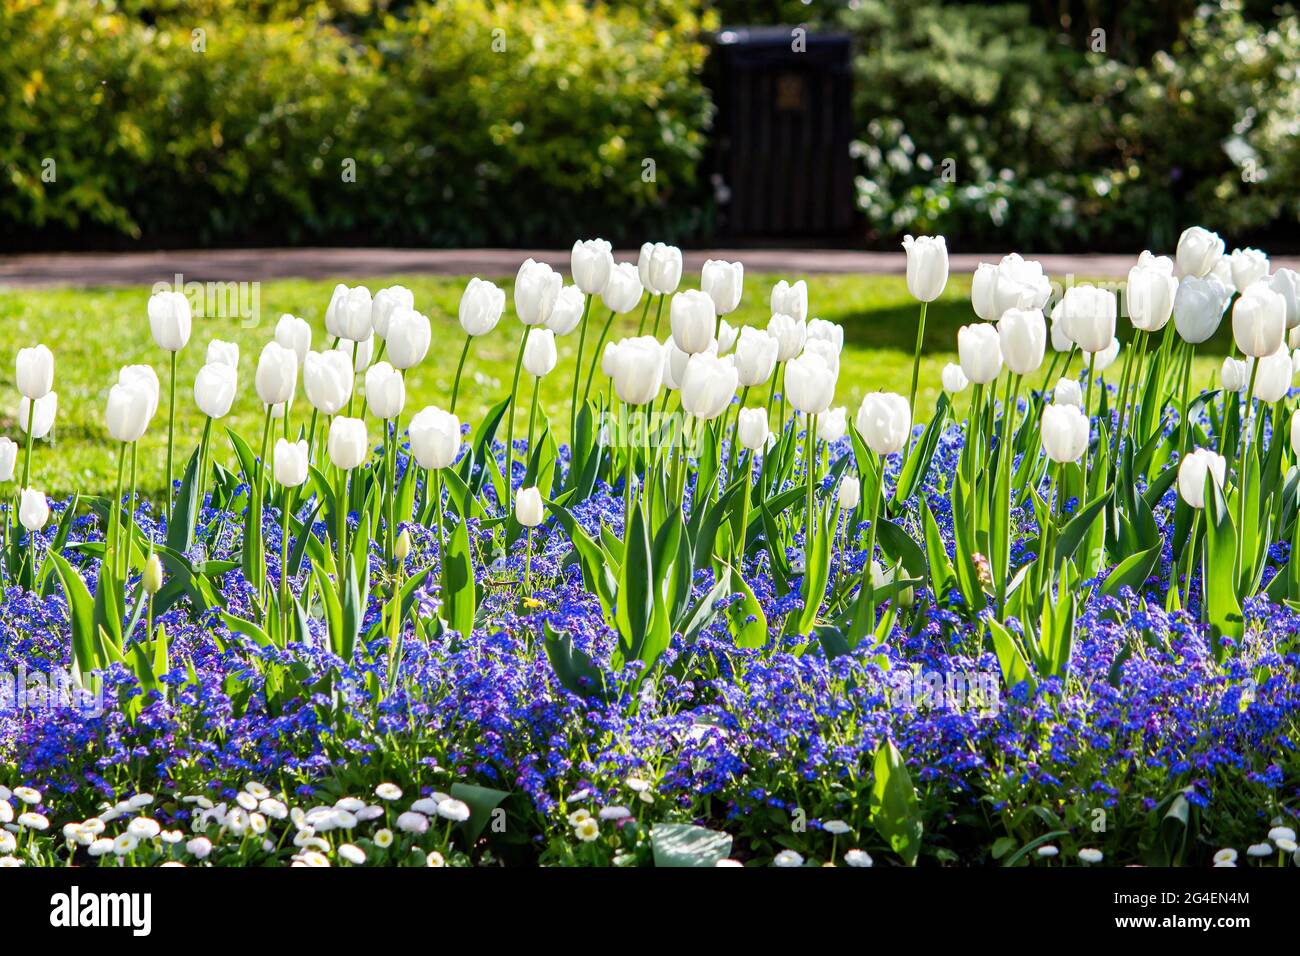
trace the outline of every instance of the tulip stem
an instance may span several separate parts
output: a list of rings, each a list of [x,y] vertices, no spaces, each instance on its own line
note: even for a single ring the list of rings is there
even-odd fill
[[[176,398],[177,358],[178,352],[172,350],[170,357],[169,410],[167,460],[166,458],[167,482],[164,503],[164,512],[166,519],[170,522],[172,511],[172,503],[174,471],[173,459],[174,455],[175,404]]]
[[[454,414],[456,409],[459,387],[461,380],[463,370],[472,339],[472,336],[467,334],[465,340],[459,359],[454,379],[450,402],[450,413]]]
[[[816,435],[817,415],[807,416],[805,443],[806,501],[806,514],[804,538],[805,570],[807,570],[810,550],[815,529],[814,516],[815,507],[814,496],[814,489],[817,439]]]
[[[506,513],[510,512],[513,502],[513,485],[512,478],[514,429],[515,419],[515,408],[524,352],[530,327],[525,326],[521,339],[515,368],[513,376],[511,396],[508,406],[508,416],[505,471],[504,477],[506,484]]]
[[[533,527],[527,528],[527,534],[525,558],[525,596],[530,597],[532,593],[531,584],[531,559],[533,543]]]
[[[30,465],[33,446],[33,427],[35,408],[35,401],[28,399],[28,409],[23,472],[21,489],[29,488],[30,470]]]
[[[1180,459],[1186,454],[1190,437],[1190,377],[1192,365],[1194,360],[1195,346],[1188,342],[1184,351],[1184,364],[1182,373],[1180,439],[1179,445],[1180,451]]]
[[[1185,588],[1183,605],[1184,609],[1190,609],[1191,602],[1192,580],[1195,568],[1195,562],[1196,540],[1199,529],[1200,518],[1202,509],[1193,509],[1193,521],[1187,541],[1186,551],[1187,555],[1185,571]]]
[[[1088,442],[1090,447],[1091,441],[1091,397],[1095,375],[1096,352],[1089,352],[1088,376],[1086,385],[1084,411],[1089,423],[1089,435]],[[1083,500],[1086,500],[1088,492],[1088,479],[1091,456],[1089,447],[1085,447],[1084,455],[1083,484]]]
[[[625,542],[630,533],[631,491],[633,478],[634,458],[632,449],[630,445],[626,448],[625,469],[624,510],[624,522],[623,529]],[[630,409],[625,402],[625,407],[630,415]]]
[[[119,450],[115,498],[113,502],[113,512],[110,519],[111,546],[112,550],[111,559],[111,569],[115,576],[118,572],[118,563],[121,547],[123,490],[127,443],[122,441]]]
[[[652,334],[657,340],[661,322],[663,301],[665,296],[661,293],[658,297],[656,308],[656,316]]]
[[[439,572],[439,592],[444,607],[448,601],[446,589],[446,559],[445,520],[442,490],[441,469],[433,469],[430,473],[435,510],[435,520],[437,524]]]
[[[348,490],[348,471],[340,467],[336,503],[336,519],[337,581],[341,594],[344,586],[345,576],[345,559],[347,552],[346,538],[347,534]]]
[[[739,572],[743,568],[744,556],[746,548],[747,531],[752,491],[752,482],[753,460],[756,452],[750,450],[747,455],[741,455],[741,464],[744,469],[745,486],[741,506],[741,521],[735,556],[732,562]]]
[[[533,457],[534,451],[534,443],[535,425],[538,408],[538,398],[540,378],[534,377],[534,381],[531,398],[528,425],[527,457],[525,461],[526,467]]]
[[[875,588],[872,571],[879,511],[884,489],[885,465],[885,456],[877,456],[878,474],[869,514],[868,535],[859,596],[858,619],[854,621],[853,632],[860,639],[875,628]]]
[[[650,304],[654,295],[647,295],[644,300],[643,311],[639,321],[637,335],[639,337],[643,335]]]
[[[918,385],[919,371],[919,366],[926,322],[928,302],[922,300],[915,347],[908,408],[914,410]],[[910,455],[913,439],[912,431],[910,428],[904,458]]]
[[[201,510],[203,506],[205,493],[207,462],[209,452],[212,423],[213,419],[209,416],[206,420],[199,448],[199,457],[197,465],[195,478],[197,483],[195,499],[197,509]]]
[[[575,442],[577,422],[577,403],[585,346],[585,340],[592,299],[592,293],[586,293],[583,311],[580,321],[578,353],[576,357],[571,399],[570,432],[570,441],[571,449]],[[531,442],[529,450],[531,455]]]
[[[1246,398],[1246,409],[1239,441],[1239,449],[1237,475],[1238,497],[1238,521],[1236,539],[1236,555],[1234,563],[1234,588],[1240,577],[1242,568],[1245,531],[1246,502],[1248,497],[1246,468],[1247,452],[1249,446],[1248,431],[1255,419],[1253,404],[1257,376],[1260,362],[1257,358],[1252,362]]]
[[[289,566],[288,562],[290,517],[289,497],[286,488],[286,492],[282,506],[280,598],[281,626],[281,647],[286,646],[287,642],[289,621],[288,606],[288,588]]]
[[[769,391],[769,395],[766,406],[766,412],[770,422],[776,391],[778,379],[780,372],[782,363],[778,362],[774,365],[771,377],[771,385]],[[776,429],[778,435],[781,431],[780,428]]]
[[[1140,332],[1135,333],[1135,339],[1125,351],[1125,356],[1117,396],[1119,408],[1111,462],[1111,472],[1113,475],[1118,465],[1118,459],[1122,443],[1123,430],[1127,409],[1128,388],[1139,341],[1136,337]]]
[[[750,386],[744,386],[741,392],[739,404],[737,404],[736,415],[728,450],[725,481],[730,482],[733,478],[732,472],[736,458],[739,441],[738,429],[740,412],[745,408]],[[725,426],[722,433],[725,435]]]
[[[133,542],[133,535],[135,523],[135,509],[137,485],[137,443],[132,442],[130,446],[131,451],[130,460],[130,491],[128,511],[127,538],[124,557],[123,581],[129,576],[130,554]]]
[[[603,327],[593,355],[589,364],[588,374],[583,396],[584,405],[589,396],[597,365],[601,358],[603,350],[615,313],[611,310]],[[574,420],[576,429],[576,416]]]

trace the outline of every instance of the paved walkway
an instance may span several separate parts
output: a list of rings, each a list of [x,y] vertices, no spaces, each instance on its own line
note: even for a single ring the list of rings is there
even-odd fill
[[[0,255],[0,288],[82,287],[135,285],[146,286],[181,275],[188,281],[250,281],[283,278],[340,278],[405,274],[511,276],[528,256],[568,269],[568,250],[473,249],[439,250],[366,248],[301,248],[293,249],[192,250],[131,253],[75,253]],[[839,250],[750,248],[686,251],[685,270],[696,271],[707,258],[741,260],[749,271],[795,276],[807,274],[904,274],[906,266],[904,253]],[[1125,277],[1136,256],[1104,254],[1064,255],[1035,256],[1052,277]],[[980,261],[996,261],[1000,254],[952,254],[950,267],[954,273],[971,273]],[[1300,269],[1300,258],[1274,259],[1274,265]],[[617,259],[635,261],[637,250],[619,250]]]

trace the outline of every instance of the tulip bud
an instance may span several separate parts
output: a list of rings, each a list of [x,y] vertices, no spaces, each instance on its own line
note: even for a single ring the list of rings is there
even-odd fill
[[[1012,253],[1001,260],[996,266],[984,262],[978,266],[973,279],[971,297],[974,310],[981,319],[995,323],[1008,309],[1043,309],[1051,295],[1051,285],[1039,262],[1023,260],[1020,255]]]
[[[1176,330],[1183,339],[1193,345],[1208,340],[1217,330],[1232,293],[1218,279],[1187,276],[1180,281],[1174,303],[1174,318]]]
[[[436,470],[452,466],[462,445],[460,421],[457,416],[430,405],[417,413],[412,419],[408,429],[411,453],[421,467],[431,470]]]
[[[18,450],[18,444],[6,437],[0,437],[0,483],[11,481],[14,476]]]
[[[387,361],[382,361],[371,367],[367,372],[365,378],[366,399],[369,407],[379,419],[393,419],[400,415],[405,403],[405,384],[401,372],[396,369]]]
[[[876,392],[864,397],[856,417],[856,427],[873,453],[883,456],[893,454],[902,450],[906,443],[911,430],[911,411],[906,398],[893,393]]]
[[[294,351],[299,367],[304,364],[312,339],[312,330],[310,324],[302,319],[286,313],[281,315],[276,326],[274,336],[277,343],[283,347]]]
[[[401,370],[410,369],[422,362],[428,352],[431,341],[431,328],[429,318],[411,308],[399,307],[392,312],[389,319],[387,333],[387,358],[394,368]]]
[[[150,397],[146,387],[139,380],[125,384],[119,383],[110,388],[106,411],[106,426],[111,437],[120,442],[135,442],[143,436],[150,420],[149,415]]]
[[[558,336],[568,335],[577,326],[585,309],[586,300],[582,290],[574,285],[562,287],[550,315],[544,326]]]
[[[958,353],[962,371],[971,382],[982,385],[995,381],[1000,373],[1002,366],[1001,349],[998,332],[992,325],[982,324],[975,324],[961,327],[958,333]]]
[[[460,301],[458,315],[461,326],[467,335],[474,337],[485,335],[494,330],[502,315],[505,303],[505,292],[493,283],[475,277],[470,279]]]
[[[808,297],[807,286],[805,280],[799,280],[792,285],[788,284],[785,280],[779,280],[773,288],[770,296],[771,314],[784,314],[800,322],[806,321],[808,312]]]
[[[858,506],[861,496],[859,479],[851,475],[846,475],[840,479],[837,491],[837,499],[840,507],[846,510],[852,510]]]
[[[1084,401],[1082,389],[1078,381],[1062,377],[1056,384],[1053,393],[1053,403],[1060,405],[1067,405],[1082,409]]]
[[[1211,476],[1215,484],[1222,490],[1226,479],[1226,461],[1224,457],[1208,449],[1198,448],[1185,457],[1179,467],[1177,482],[1180,496],[1191,507],[1199,510],[1205,507],[1205,488],[1207,475]]]
[[[239,356],[239,344],[216,339],[212,339],[208,344],[205,355],[205,364],[221,364],[237,369]]]
[[[367,458],[370,450],[367,431],[364,420],[337,415],[331,422],[327,445],[328,454],[332,463],[341,470],[350,471],[361,465]]]
[[[1063,316],[1074,340],[1083,351],[1091,353],[1100,352],[1109,346],[1115,335],[1117,304],[1115,294],[1111,291],[1088,285],[1073,286],[1066,291],[1062,301]]]
[[[283,487],[296,487],[305,483],[309,474],[309,450],[306,440],[292,442],[281,437],[276,443],[274,450],[273,468],[275,481]]]
[[[719,323],[716,344],[716,351],[718,355],[726,355],[736,343],[740,329],[731,325],[723,318]]]
[[[148,302],[147,309],[152,335],[158,347],[169,352],[177,352],[184,348],[188,341],[191,333],[191,308],[188,300],[181,292],[161,291],[153,294]]]
[[[709,296],[697,290],[688,290],[674,294],[670,302],[670,324],[674,341],[677,347],[688,355],[706,351],[714,341],[715,314],[713,301]]]
[[[516,312],[523,325],[536,326],[544,324],[553,309],[562,287],[562,277],[547,264],[529,258],[521,265],[516,278],[514,297]]]
[[[57,392],[51,391],[34,403],[25,396],[20,399],[18,422],[23,434],[30,433],[33,439],[45,439],[51,431],[57,412]]]
[[[34,533],[42,529],[48,520],[50,511],[46,497],[43,492],[29,488],[24,488],[21,493],[19,507],[19,521],[27,531]]]
[[[828,443],[833,443],[843,438],[847,432],[847,412],[845,407],[841,406],[831,409],[817,418],[817,438]]]
[[[1232,322],[1234,340],[1244,354],[1257,358],[1273,354],[1284,342],[1286,331],[1286,305],[1284,297],[1276,292],[1265,282],[1257,282],[1245,289],[1233,307]]]
[[[518,523],[524,527],[531,528],[539,526],[544,521],[544,511],[543,504],[539,489],[535,487],[520,489],[516,497],[515,504],[515,516]]]
[[[273,341],[265,345],[260,355],[255,378],[255,388],[260,400],[267,406],[290,401],[295,391],[297,374],[297,360],[294,352]]]
[[[647,243],[641,247],[637,268],[640,281],[645,290],[654,295],[670,295],[677,291],[680,281],[683,267],[682,254],[679,248],[661,243]]]
[[[1280,268],[1269,278],[1269,284],[1273,291],[1282,296],[1286,306],[1286,322],[1288,330],[1293,330],[1300,326],[1300,273],[1287,268]]]
[[[1021,375],[1029,374],[1037,370],[1042,362],[1046,346],[1047,334],[1046,322],[1040,309],[1022,310],[1013,308],[1004,313],[998,324],[1000,349],[1006,366],[1014,373]]]
[[[1070,352],[1074,348],[1075,342],[1070,334],[1066,314],[1062,307],[1062,301],[1058,301],[1051,312],[1050,339],[1054,351],[1064,353]]]
[[[617,360],[617,354],[620,342],[607,342],[604,348],[600,362],[601,371],[606,377],[613,378]]]
[[[220,419],[229,413],[237,390],[237,371],[232,365],[220,363],[209,363],[201,369],[196,377],[194,385],[194,396],[196,404],[202,413],[212,419]]]
[[[605,307],[615,314],[625,314],[632,311],[641,301],[643,291],[641,281],[635,266],[630,263],[619,263],[612,268],[608,281],[601,295]]]
[[[45,345],[41,344],[34,347],[19,349],[16,360],[16,382],[19,392],[25,397],[32,400],[43,398],[53,388],[54,366],[54,358],[52,353]]]
[[[703,352],[691,356],[686,366],[682,381],[681,394],[682,407],[689,414],[701,420],[713,420],[723,413],[730,404],[736,393],[738,378],[736,370],[730,361],[707,352]]]
[[[523,364],[528,373],[537,378],[543,377],[553,370],[558,360],[557,350],[555,342],[555,333],[548,328],[533,328],[528,332],[523,355]]]
[[[969,380],[959,364],[947,363],[941,371],[941,383],[944,391],[951,395],[955,395],[965,390],[970,385]]]
[[[340,286],[335,289],[335,296],[327,310],[325,322],[328,331],[336,337],[353,342],[360,342],[370,337],[374,331],[372,320],[373,301],[369,289],[363,286],[351,288]]]
[[[1228,257],[1228,261],[1234,286],[1239,290],[1245,290],[1257,281],[1268,278],[1271,266],[1268,256],[1260,250],[1252,248],[1235,249]]]
[[[701,278],[701,288],[710,298],[717,315],[728,315],[737,308],[743,292],[743,264],[739,262],[732,263],[721,260],[707,260],[702,267]]]
[[[1250,369],[1249,362],[1236,359],[1229,356],[1224,358],[1220,376],[1223,387],[1230,392],[1241,393],[1247,388]]]
[[[385,340],[389,338],[389,325],[391,317],[400,309],[414,310],[414,297],[412,291],[400,285],[381,289],[374,297],[371,303],[370,325],[374,334]]]
[[[801,353],[806,343],[807,333],[806,323],[787,315],[777,313],[770,318],[767,327],[767,332],[777,343],[777,362],[788,362]]]
[[[1130,319],[1135,328],[1149,332],[1159,331],[1166,326],[1171,316],[1178,283],[1173,274],[1173,261],[1167,257],[1157,257],[1145,250],[1139,258],[1138,264],[1129,271],[1126,289],[1126,305]]]
[[[347,355],[338,350],[328,350],[324,352],[309,352],[304,365],[303,374],[304,388],[309,401],[316,410],[327,416],[336,415],[344,408],[352,392],[354,380],[353,363]]]
[[[1257,359],[1258,367],[1256,377],[1255,398],[1266,404],[1271,404],[1279,401],[1289,393],[1293,377],[1293,365],[1290,353],[1283,344],[1274,354]]]
[[[786,394],[795,410],[810,415],[819,415],[827,410],[833,401],[836,384],[836,376],[821,356],[815,353],[805,353],[787,363],[785,370],[784,385]]]
[[[650,335],[622,340],[613,357],[614,370],[613,379],[615,392],[624,403],[639,406],[651,402],[659,393],[663,377],[664,350],[658,341]]]
[[[735,355],[735,362],[740,385],[750,387],[765,384],[772,375],[777,359],[779,343],[775,338],[763,331],[750,327],[743,327],[740,331],[737,341]]]
[[[1224,254],[1224,242],[1217,234],[1196,226],[1186,229],[1181,235],[1177,243],[1176,259],[1179,270],[1186,276],[1204,277],[1210,273]]]
[[[1041,422],[1041,439],[1044,451],[1052,461],[1059,463],[1077,462],[1086,451],[1090,437],[1090,421],[1079,407],[1073,404],[1052,404],[1044,407]]]
[[[593,295],[600,294],[605,287],[613,266],[611,247],[609,242],[599,239],[579,240],[574,243],[571,254],[571,271],[575,286],[583,293]]]
[[[412,546],[409,530],[403,528],[394,546],[394,554],[398,562],[404,562],[410,553]]]
[[[912,296],[923,302],[933,302],[941,295],[945,287],[949,272],[948,254],[944,237],[913,237],[907,234],[903,241],[907,264],[906,278],[908,289]]]
[[[142,573],[141,583],[146,593],[151,596],[156,594],[161,590],[164,580],[163,568],[159,556],[155,553],[149,555]]]
[[[756,451],[762,449],[766,443],[769,433],[768,415],[765,409],[757,408],[742,408],[738,414],[737,429],[738,439],[742,447],[752,451]]]

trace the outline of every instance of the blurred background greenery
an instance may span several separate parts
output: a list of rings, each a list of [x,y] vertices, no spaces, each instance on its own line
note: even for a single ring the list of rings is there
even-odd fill
[[[795,24],[852,35],[856,195],[862,216],[859,240],[891,249],[905,232],[941,232],[968,248],[1168,250],[1185,224],[1202,221],[1240,243],[1294,248],[1300,197],[1300,20],[1293,8],[1259,0],[1196,4],[1187,0],[1037,0],[1033,2],[644,0],[607,3],[524,0],[0,0],[0,244],[11,249],[253,244],[479,245],[568,244],[578,233],[637,243],[646,237],[708,243],[717,193],[706,172],[713,104],[703,78],[710,34],[724,24]],[[346,162],[355,162],[356,183],[342,180]]]

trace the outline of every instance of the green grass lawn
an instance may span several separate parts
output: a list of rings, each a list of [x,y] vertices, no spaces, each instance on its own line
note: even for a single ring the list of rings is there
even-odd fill
[[[148,288],[125,288],[0,291],[0,433],[20,442],[13,358],[19,348],[43,342],[55,352],[59,412],[50,442],[37,442],[31,484],[58,496],[75,490],[98,493],[111,489],[115,472],[115,448],[103,425],[104,405],[121,365],[149,363],[158,371],[164,390],[163,404],[140,448],[141,486],[149,493],[162,489],[165,468],[168,356],[153,345],[146,313]],[[854,409],[865,393],[876,390],[908,391],[918,311],[902,277],[819,276],[809,279],[811,314],[843,324],[846,342],[836,402]],[[191,344],[180,354],[177,399],[177,470],[198,441],[204,420],[193,403],[192,384],[211,338],[234,341],[240,344],[240,394],[231,415],[223,421],[251,440],[260,435],[261,413],[253,386],[256,358],[282,312],[308,318],[315,330],[314,347],[327,346],[322,321],[334,281],[281,280],[261,284],[261,316],[255,324],[236,319],[195,317]],[[362,281],[373,290],[399,283],[413,290],[417,307],[433,321],[433,345],[424,363],[409,374],[406,419],[426,403],[446,406],[463,338],[455,315],[465,278],[396,276]],[[463,421],[476,422],[486,408],[508,391],[521,329],[510,305],[496,332],[473,343],[463,383],[459,409]],[[969,307],[969,278],[952,279],[943,298],[930,306],[918,400],[922,419],[938,397],[941,366],[954,359],[957,328],[975,319]],[[559,341],[560,365],[543,383],[542,399],[551,415],[562,421],[567,414],[578,336],[576,332]],[[777,276],[747,274],[745,297],[731,324],[765,325],[768,318],[768,293]],[[1211,356],[1198,361],[1198,380],[1205,383],[1222,359]],[[639,312],[617,323],[611,337],[635,333]],[[300,387],[294,421],[305,421],[307,404]],[[1212,352],[1221,357],[1226,339],[1222,330]],[[595,303],[592,320],[603,322],[605,315]],[[1107,376],[1117,381],[1121,367],[1117,362]],[[667,304],[660,336],[667,334]]]

